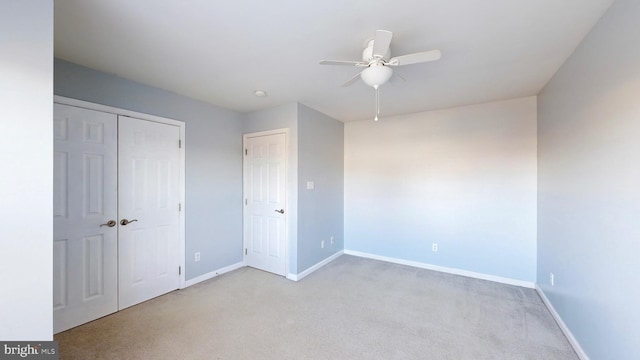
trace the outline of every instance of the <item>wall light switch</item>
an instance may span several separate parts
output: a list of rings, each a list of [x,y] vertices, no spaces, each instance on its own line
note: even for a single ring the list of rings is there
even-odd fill
[[[315,186],[314,181],[307,181],[307,189],[309,190],[313,190]]]

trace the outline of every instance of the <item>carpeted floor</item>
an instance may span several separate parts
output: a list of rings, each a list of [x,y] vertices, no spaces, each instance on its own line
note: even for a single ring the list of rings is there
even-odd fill
[[[579,359],[534,290],[344,255],[297,283],[251,268],[243,268],[205,282],[157,298],[95,321],[56,335],[60,348],[60,359],[439,359]]]

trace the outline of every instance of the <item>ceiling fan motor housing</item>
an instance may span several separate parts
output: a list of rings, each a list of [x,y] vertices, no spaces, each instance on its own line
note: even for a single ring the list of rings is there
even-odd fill
[[[362,53],[362,60],[370,65],[361,72],[361,79],[368,85],[377,88],[387,82],[391,77],[393,73],[392,69],[389,67],[384,65],[384,61],[390,58],[390,49],[387,50],[383,58],[377,59],[373,57],[373,50],[374,40],[370,40]]]
[[[368,63],[374,60],[373,55],[373,49],[374,41],[373,39],[368,42],[367,47],[363,50],[362,54],[362,58],[363,62],[367,62]],[[390,59],[390,49],[387,49],[386,53],[382,59],[386,61],[386,60]]]

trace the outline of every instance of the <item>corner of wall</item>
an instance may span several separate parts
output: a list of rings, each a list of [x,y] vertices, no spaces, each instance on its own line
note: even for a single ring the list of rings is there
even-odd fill
[[[580,359],[581,360],[589,360],[589,358],[575,337],[556,310],[553,305],[544,292],[540,286],[537,283],[534,288],[542,300],[545,306],[549,311],[559,327]]]

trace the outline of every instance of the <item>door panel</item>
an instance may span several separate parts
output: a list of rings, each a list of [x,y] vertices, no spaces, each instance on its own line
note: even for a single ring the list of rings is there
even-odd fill
[[[119,152],[119,218],[134,221],[126,225],[120,225],[119,250],[119,308],[122,309],[179,288],[180,245],[179,228],[179,127],[127,117],[120,117],[118,146]]]
[[[250,266],[284,276],[286,269],[285,245],[286,241],[286,214],[279,211],[286,211],[286,137],[284,133],[270,135],[260,136],[247,136],[245,140],[246,153],[245,158],[245,196],[246,200],[244,222],[245,262]]]
[[[117,117],[111,114],[59,104],[54,104],[54,183],[53,296],[54,334],[117,311],[117,227],[99,226],[117,218]]]

